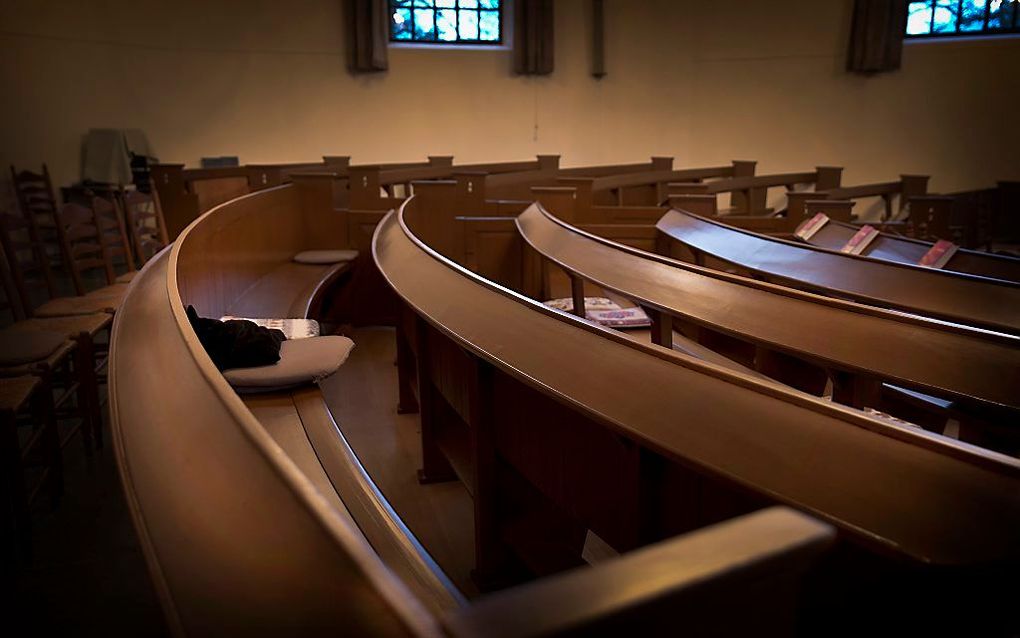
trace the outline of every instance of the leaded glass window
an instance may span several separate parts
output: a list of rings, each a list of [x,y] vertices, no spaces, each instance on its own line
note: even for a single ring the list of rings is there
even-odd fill
[[[906,37],[920,37],[1020,33],[1020,0],[924,0],[908,2]]]
[[[406,42],[440,44],[500,45],[503,39],[502,0],[390,0],[390,41],[399,43]]]

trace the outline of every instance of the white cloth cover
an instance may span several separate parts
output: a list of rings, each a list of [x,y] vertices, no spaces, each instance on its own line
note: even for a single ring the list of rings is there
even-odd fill
[[[237,368],[224,371],[223,375],[238,392],[265,392],[284,389],[319,381],[333,374],[346,360],[354,345],[353,341],[344,336],[322,336],[303,339],[287,340],[281,344],[279,361],[272,365],[247,368]]]

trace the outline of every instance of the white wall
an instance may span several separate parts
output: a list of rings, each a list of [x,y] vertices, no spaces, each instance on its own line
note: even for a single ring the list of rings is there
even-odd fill
[[[6,98],[0,102],[0,163],[31,167],[47,161],[59,185],[78,179],[80,140],[89,127],[142,128],[161,160],[196,164],[201,156],[238,155],[242,162],[314,161],[324,154],[351,154],[355,163],[421,159],[428,154],[452,154],[460,161],[525,159],[537,153],[561,153],[565,164],[637,161],[652,155],[674,155],[679,166],[758,158],[761,171],[801,170],[821,163],[846,166],[846,183],[894,179],[899,173],[931,173],[937,191],[986,186],[998,178],[1020,178],[1020,127],[1015,125],[1015,102],[1020,93],[1020,38],[906,45],[902,71],[870,78],[845,74],[843,66],[851,3],[806,1],[725,3],[688,0],[606,0],[608,77],[597,81],[589,75],[588,2],[557,0],[556,73],[544,79],[512,76],[508,51],[391,49],[389,73],[354,77],[345,72],[342,21],[339,0],[104,1],[0,0],[0,81]]]

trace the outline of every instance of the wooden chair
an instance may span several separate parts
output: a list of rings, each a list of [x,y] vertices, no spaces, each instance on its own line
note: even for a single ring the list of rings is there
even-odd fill
[[[111,263],[111,267],[115,267],[114,260],[119,260],[126,272],[114,276],[113,280],[108,279],[107,284],[124,283],[129,283],[133,277],[136,270],[136,263],[131,249],[122,209],[117,197],[109,198],[93,196],[90,203],[104,248]]]
[[[102,333],[109,335],[113,316],[104,312],[57,317],[31,318],[31,311],[21,306],[20,298],[12,283],[13,277],[3,277],[4,292],[13,309],[13,313],[19,320],[0,331],[0,378],[24,374],[40,374],[49,378],[51,370],[57,374],[51,385],[62,392],[56,400],[57,407],[62,407],[73,395],[76,399],[75,408],[66,410],[66,416],[81,420],[68,436],[68,438],[81,426],[87,453],[91,453],[93,446],[102,447],[100,402],[98,389],[99,372],[106,364],[106,348],[96,348],[97,337]],[[7,271],[10,264],[0,245],[0,267]],[[59,345],[53,335],[61,337]]]
[[[161,250],[169,243],[165,219],[155,187],[150,187],[150,193],[145,193],[138,191],[121,191],[121,197],[127,229],[137,258],[139,267],[149,260],[153,255]]]
[[[6,553],[12,550],[13,559],[5,562],[17,563],[19,553],[23,559],[31,555],[30,503],[48,483],[53,501],[61,495],[63,487],[63,470],[51,392],[44,378],[30,374],[0,379],[0,462],[5,474],[0,482],[0,497],[10,510],[11,516],[5,516],[0,531],[0,540]],[[38,449],[45,468],[34,487],[27,484],[24,470],[26,463]],[[31,432],[23,446],[18,431],[20,420],[30,423]]]
[[[0,213],[0,247],[3,251],[3,257],[11,272],[19,308],[16,318],[77,316],[98,313],[113,313],[120,304],[117,295],[97,293],[83,296],[57,296],[56,284],[51,271],[45,268],[43,256],[20,238],[29,224],[19,216]]]
[[[109,250],[102,237],[100,226],[92,209],[76,204],[67,204],[61,207],[57,215],[57,230],[64,260],[68,267],[75,290],[78,295],[90,294],[116,298],[122,297],[127,285],[112,283],[117,280]],[[100,269],[108,285],[89,291],[87,284],[87,273]]]
[[[47,165],[43,163],[41,174],[26,170],[18,171],[12,164],[10,170],[19,208],[22,215],[29,224],[31,241],[43,249],[48,257],[59,263],[61,256],[57,250],[45,251],[47,246],[57,247],[57,240],[55,231],[58,203],[55,196]],[[43,266],[48,269],[51,267],[49,258]]]

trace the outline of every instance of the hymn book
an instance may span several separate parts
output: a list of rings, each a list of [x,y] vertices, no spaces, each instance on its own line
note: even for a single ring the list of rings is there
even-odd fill
[[[829,217],[824,213],[818,213],[810,219],[803,222],[795,231],[795,236],[806,242],[818,232],[829,221]]]
[[[879,235],[879,231],[870,225],[864,225],[839,251],[846,254],[861,255],[875,238]]]
[[[933,246],[919,261],[917,265],[933,268],[942,269],[955,254],[959,247],[955,244],[947,240],[939,240]]]

